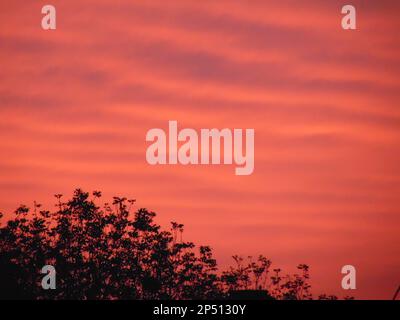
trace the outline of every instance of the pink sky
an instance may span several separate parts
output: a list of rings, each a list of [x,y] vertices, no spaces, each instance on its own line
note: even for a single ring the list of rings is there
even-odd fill
[[[391,298],[400,282],[399,218],[400,170],[400,64],[399,19],[400,5],[398,1],[351,1],[357,10],[357,31],[345,31],[340,27],[342,1],[158,1],[50,1],[57,8],[57,31],[41,30],[41,1],[12,1],[0,2],[0,210],[8,215],[21,203],[31,205],[35,199],[52,209],[54,193],[70,196],[76,186],[88,190],[102,190],[105,200],[119,194],[136,198],[138,205],[158,212],[158,222],[166,226],[172,220],[186,224],[185,239],[212,246],[222,268],[228,266],[232,254],[253,255],[264,254],[285,271],[292,272],[299,263],[311,264],[313,292],[355,296],[359,298]],[[169,120],[177,120],[180,128],[255,128],[255,172],[250,176],[234,176],[234,166],[151,166],[146,163],[146,132],[153,127],[167,129]],[[357,268],[357,291],[342,291],[340,268],[350,263]]]

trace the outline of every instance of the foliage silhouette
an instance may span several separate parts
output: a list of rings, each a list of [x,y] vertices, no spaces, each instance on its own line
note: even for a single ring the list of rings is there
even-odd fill
[[[114,196],[112,204],[107,203],[101,208],[96,204],[102,193],[96,190],[91,196],[78,188],[70,200],[63,202],[61,194],[55,195],[57,203],[55,212],[44,210],[35,201],[32,213],[27,206],[20,206],[15,212],[15,217],[7,222],[5,226],[0,225],[0,299],[218,299],[239,296],[237,292],[246,292],[255,297],[254,290],[263,290],[265,298],[286,299],[311,299],[309,280],[309,267],[303,264],[298,266],[300,274],[281,276],[281,269],[270,270],[271,261],[261,255],[257,259],[234,256],[235,265],[219,274],[216,261],[213,257],[211,248],[207,246],[196,247],[194,243],[182,241],[183,225],[172,221],[171,231],[164,231],[154,221],[155,213],[142,208],[130,213],[135,201]],[[56,269],[57,290],[45,290],[40,286],[43,275],[39,272],[44,265],[53,265]],[[336,299],[335,296],[321,295],[320,299]]]

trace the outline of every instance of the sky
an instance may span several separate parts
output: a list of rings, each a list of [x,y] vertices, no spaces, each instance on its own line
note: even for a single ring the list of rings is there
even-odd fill
[[[360,299],[390,299],[400,283],[400,164],[400,49],[400,1],[351,1],[357,11],[357,30],[342,30],[341,24],[343,1],[207,1],[192,0],[110,1],[50,1],[57,9],[57,30],[41,30],[43,1],[2,0],[0,4],[0,209],[8,218],[20,203],[32,206],[34,199],[51,209],[55,203],[54,194],[61,193],[69,197],[77,186],[88,191],[101,190],[107,202],[114,196],[125,196],[137,199],[137,206],[157,211],[157,221],[167,228],[170,220],[185,224],[184,239],[211,246],[222,269],[233,262],[231,255],[265,255],[286,272],[294,272],[298,263],[310,264],[313,292],[354,296]],[[179,128],[255,128],[255,169],[251,176],[235,176],[233,165],[179,165],[151,166],[146,161],[146,132],[153,128],[168,129],[168,120],[177,120]],[[357,269],[357,290],[346,291],[341,288],[341,267],[349,263]]]

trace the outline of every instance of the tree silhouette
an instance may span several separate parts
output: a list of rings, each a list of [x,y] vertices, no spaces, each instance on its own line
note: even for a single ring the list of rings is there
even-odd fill
[[[311,299],[309,280],[309,267],[303,264],[298,266],[301,274],[282,276],[280,268],[270,271],[271,261],[261,255],[255,260],[234,256],[235,265],[220,275],[210,247],[204,246],[196,247],[194,243],[182,241],[183,225],[172,221],[170,231],[164,231],[154,221],[156,214],[144,208],[131,212],[135,201],[126,198],[114,197],[112,203],[99,207],[96,203],[102,195],[98,190],[91,195],[77,188],[70,200],[64,202],[61,194],[55,195],[57,202],[55,212],[44,210],[35,201],[32,213],[27,206],[20,206],[15,212],[15,216],[4,225],[0,225],[0,299],[217,299],[234,297],[237,292],[264,291],[263,298],[288,299]],[[46,265],[52,265],[56,268],[57,286],[56,290],[44,290],[41,285],[42,275],[39,270]],[[332,299],[337,297],[322,295],[320,299]]]

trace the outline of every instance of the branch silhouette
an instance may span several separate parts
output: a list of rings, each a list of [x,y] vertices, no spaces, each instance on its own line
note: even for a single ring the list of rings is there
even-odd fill
[[[0,299],[222,299],[226,298],[255,299],[312,299],[309,281],[309,267],[304,264],[298,266],[299,274],[283,275],[278,267],[271,270],[271,261],[264,256],[243,258],[239,256],[233,256],[235,264],[225,271],[219,272],[211,248],[207,246],[196,247],[194,243],[182,241],[183,225],[172,221],[170,231],[163,230],[154,221],[156,214],[142,207],[131,213],[135,200],[126,198],[114,197],[112,202],[100,207],[96,203],[102,196],[98,190],[90,194],[80,189],[76,189],[71,200],[64,201],[61,194],[56,195],[56,210],[52,212],[42,209],[41,205],[35,202],[33,212],[27,206],[20,206],[15,212],[15,216],[0,228]],[[53,290],[45,290],[40,286],[43,275],[39,272],[44,265],[55,266],[57,278],[57,288]],[[320,295],[318,299],[337,299],[336,296]]]

